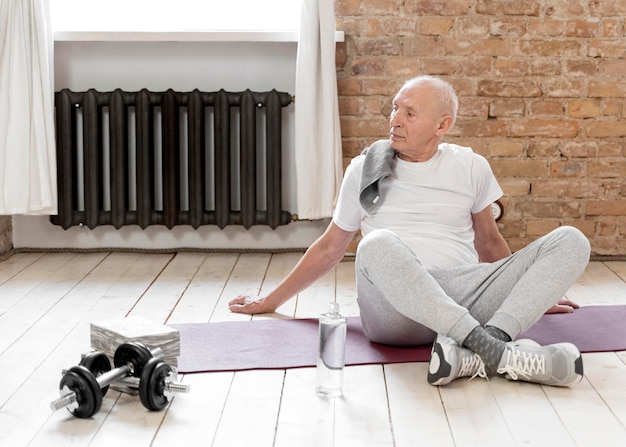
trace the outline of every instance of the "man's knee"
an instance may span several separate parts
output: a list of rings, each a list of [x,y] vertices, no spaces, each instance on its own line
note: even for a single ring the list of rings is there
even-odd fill
[[[364,258],[368,259],[372,257],[376,257],[386,252],[392,246],[399,241],[396,235],[391,231],[384,229],[379,229],[373,231],[367,235],[359,242],[356,254],[357,258]]]
[[[558,243],[569,250],[577,253],[582,257],[589,258],[590,252],[590,244],[588,238],[577,228],[570,226],[562,226],[552,231],[556,236]]]

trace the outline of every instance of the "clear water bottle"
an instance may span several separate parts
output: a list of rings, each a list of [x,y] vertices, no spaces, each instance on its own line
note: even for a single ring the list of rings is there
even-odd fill
[[[347,329],[347,320],[339,311],[339,307],[338,303],[331,302],[329,306],[328,312],[321,315],[319,319],[319,351],[317,363],[317,369],[316,392],[319,396],[326,397],[340,397],[343,393],[343,372],[345,364],[345,349]]]

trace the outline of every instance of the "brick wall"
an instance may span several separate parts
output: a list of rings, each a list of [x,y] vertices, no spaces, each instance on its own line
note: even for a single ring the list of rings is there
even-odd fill
[[[377,138],[386,138],[391,99],[405,80],[419,74],[439,75],[455,85],[460,98],[459,120],[446,141],[470,146],[488,159],[505,192],[505,215],[499,224],[512,249],[516,250],[553,228],[566,224],[578,227],[591,239],[593,253],[603,255],[626,255],[626,198],[624,146],[626,134],[626,24],[626,0],[335,0],[338,29],[345,31],[347,41],[338,45],[337,60],[344,159],[345,163]]]
[[[0,255],[9,251],[12,247],[12,237],[11,216],[0,216]]]

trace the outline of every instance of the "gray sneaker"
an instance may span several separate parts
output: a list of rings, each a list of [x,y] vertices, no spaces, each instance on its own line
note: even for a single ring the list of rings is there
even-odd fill
[[[488,378],[483,361],[479,356],[470,350],[462,347],[453,340],[444,336],[438,335],[433,345],[427,378],[428,382],[433,385],[445,385],[461,377],[470,377],[470,380],[478,376],[488,380]]]
[[[553,386],[567,386],[581,381],[583,376],[583,363],[581,355],[577,347],[570,343],[564,343],[542,346],[532,340],[524,339],[506,343],[506,347],[496,373],[505,375],[509,380],[519,380]]]

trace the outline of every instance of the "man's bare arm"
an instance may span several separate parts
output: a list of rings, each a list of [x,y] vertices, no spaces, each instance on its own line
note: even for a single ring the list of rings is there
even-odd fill
[[[312,244],[294,268],[273,291],[262,297],[241,295],[230,301],[229,307],[232,312],[249,314],[268,313],[274,312],[278,307],[286,302],[298,293],[308,287],[334,267],[344,257],[347,246],[352,240],[356,232],[349,232],[341,229],[331,221],[325,232]]]
[[[491,206],[489,206],[480,212],[472,215],[473,226],[475,234],[475,239],[474,244],[479,256],[480,262],[494,262],[511,255],[510,248],[500,233],[494,218]]]

